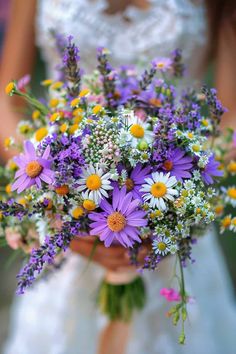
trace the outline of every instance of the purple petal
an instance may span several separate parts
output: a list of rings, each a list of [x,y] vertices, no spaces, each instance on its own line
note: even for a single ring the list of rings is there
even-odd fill
[[[25,152],[28,156],[29,157],[32,159],[36,159],[36,154],[34,146],[28,139],[26,142],[25,140],[24,146]]]

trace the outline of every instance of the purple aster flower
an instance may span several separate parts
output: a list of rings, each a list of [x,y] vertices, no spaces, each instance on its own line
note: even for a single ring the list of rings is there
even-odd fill
[[[89,218],[94,221],[90,225],[92,229],[90,233],[92,235],[98,235],[101,241],[104,241],[105,247],[109,247],[113,241],[117,241],[125,247],[132,247],[135,241],[141,243],[141,239],[139,237],[139,227],[147,225],[147,221],[145,218],[145,212],[137,208],[140,203],[140,199],[133,199],[132,193],[126,193],[126,188],[124,187],[120,190],[114,187],[112,199],[112,205],[108,203],[104,198],[100,205],[103,212],[89,214]]]
[[[215,183],[214,182],[214,178],[212,177],[222,177],[224,172],[219,170],[220,163],[215,160],[214,155],[210,155],[209,159],[207,164],[201,173],[202,177],[204,181],[207,185]]]
[[[191,173],[189,172],[193,166],[192,159],[190,156],[186,156],[184,151],[178,148],[177,148],[173,150],[172,150],[168,153],[167,158],[164,162],[162,167],[164,171],[170,172],[170,176],[174,176],[178,179],[176,180],[181,180],[184,178],[191,178]]]
[[[140,191],[141,186],[144,182],[150,172],[150,167],[148,167],[148,166],[142,169],[142,164],[138,163],[132,171],[130,175],[126,180],[125,183],[127,190],[127,191],[131,193],[134,199],[141,199],[142,194]]]
[[[166,57],[162,58],[157,58],[152,61],[152,63],[153,67],[154,67],[159,70],[163,72],[165,72],[171,68],[172,66],[172,60],[170,58]]]
[[[54,172],[50,169],[51,165],[51,161],[48,159],[50,152],[50,146],[47,146],[42,156],[43,157],[38,157],[35,150],[34,146],[30,141],[26,141],[24,145],[24,150],[25,154],[22,154],[14,158],[14,160],[19,167],[19,169],[15,175],[16,180],[11,187],[12,191],[17,190],[18,194],[19,193],[35,184],[41,189],[41,180],[48,184],[52,184],[54,179]]]

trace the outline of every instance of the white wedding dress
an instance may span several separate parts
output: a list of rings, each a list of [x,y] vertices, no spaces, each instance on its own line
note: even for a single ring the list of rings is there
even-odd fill
[[[148,61],[157,56],[167,56],[174,48],[182,48],[185,60],[190,69],[189,72],[193,78],[200,79],[203,58],[207,44],[207,24],[203,5],[190,0],[150,0],[150,10],[144,11],[130,6],[125,13],[111,16],[104,13],[106,5],[105,0],[39,0],[36,25],[37,42],[42,51],[47,67],[49,77],[55,76],[55,67],[58,61],[54,42],[48,31],[53,29],[60,33],[72,34],[80,46],[82,64],[86,69],[95,68],[96,47],[102,45],[110,49],[115,65],[137,62],[137,60]],[[186,269],[187,291],[196,298],[196,303],[189,305],[189,319],[186,324],[187,342],[185,346],[180,346],[177,341],[180,328],[173,327],[171,321],[165,315],[169,306],[160,296],[159,292],[162,287],[171,286],[172,268],[172,260],[164,261],[160,266],[160,270],[153,273],[147,271],[144,275],[148,293],[147,305],[144,310],[136,315],[127,354],[234,354],[236,350],[236,311],[229,279],[222,255],[218,246],[215,233],[212,229],[194,248],[193,254],[197,262]],[[16,299],[12,313],[11,331],[3,354],[95,354],[99,332],[107,320],[97,312],[94,300],[98,284],[104,273],[103,269],[91,264],[84,273],[87,262],[76,254],[68,254],[66,264],[50,278],[41,281],[26,294]]]

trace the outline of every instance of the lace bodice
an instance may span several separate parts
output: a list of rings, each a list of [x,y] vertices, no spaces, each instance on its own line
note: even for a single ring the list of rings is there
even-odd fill
[[[196,1],[192,0],[150,0],[150,7],[146,11],[130,5],[125,12],[114,15],[109,15],[104,12],[107,6],[106,0],[39,0],[36,28],[37,38],[37,43],[41,49],[48,68],[49,75],[54,75],[56,63],[59,59],[55,49],[55,44],[50,34],[50,30],[54,30],[59,33],[68,35],[72,34],[80,46],[82,63],[85,69],[95,68],[96,50],[97,46],[105,46],[111,51],[114,65],[134,63],[138,61],[145,62],[159,56],[166,56],[174,49],[181,48],[186,62],[190,68],[190,72],[196,77],[199,72],[206,46],[207,38],[207,28],[205,10],[201,0]]]

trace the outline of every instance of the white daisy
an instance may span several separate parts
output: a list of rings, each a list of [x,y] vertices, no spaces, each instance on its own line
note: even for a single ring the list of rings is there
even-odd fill
[[[143,200],[148,203],[153,208],[157,208],[160,210],[164,210],[167,208],[164,200],[174,201],[174,196],[178,196],[178,191],[173,188],[177,183],[176,177],[172,176],[170,178],[170,173],[165,174],[162,172],[155,172],[151,174],[151,178],[146,178],[145,180],[146,184],[142,185],[140,191],[144,192]]]
[[[154,240],[152,244],[154,252],[163,256],[164,256],[170,252],[171,242],[167,237],[159,237],[159,238]]]
[[[77,189],[78,192],[84,191],[86,195],[86,199],[88,199],[94,201],[97,206],[103,197],[104,197],[108,198],[108,194],[107,191],[113,189],[113,188],[110,181],[111,177],[110,173],[103,174],[103,170],[97,166],[95,167],[91,165],[87,168],[83,169],[82,178],[81,177],[78,181],[79,186],[80,185]]]
[[[129,134],[129,139],[131,143],[132,147],[137,147],[139,143],[144,142],[148,144],[152,143],[154,137],[154,133],[150,129],[150,124],[144,121],[137,117],[133,114],[130,114],[128,118]]]

